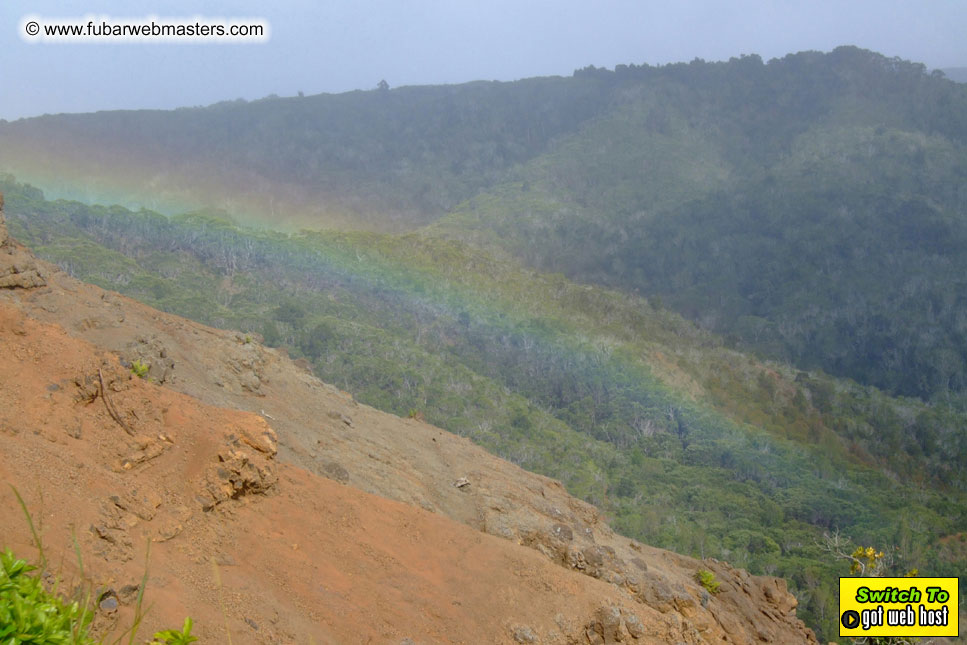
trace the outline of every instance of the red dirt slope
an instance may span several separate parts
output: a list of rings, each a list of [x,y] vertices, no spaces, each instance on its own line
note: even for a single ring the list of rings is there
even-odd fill
[[[283,643],[292,642],[342,643],[398,643],[407,637],[418,643],[513,643],[513,632],[538,634],[547,644],[579,638],[599,607],[632,605],[612,586],[557,567],[540,554],[414,507],[373,496],[272,460],[272,430],[256,415],[203,406],[195,400],[133,377],[111,357],[49,325],[38,324],[5,304],[0,313],[0,479],[18,486],[41,527],[49,559],[69,581],[78,576],[71,550],[71,530],[76,533],[92,583],[117,590],[139,583],[147,538],[153,540],[146,599],[152,606],[144,633],[192,615],[205,642],[224,642],[224,620],[218,603],[221,595],[235,642]],[[0,496],[4,542],[21,554],[32,553],[28,529],[10,490]],[[645,636],[682,638],[679,621],[637,608],[632,611],[648,627]],[[125,415],[133,437],[112,417],[107,403]],[[216,587],[211,561],[220,562],[221,589]],[[120,613],[121,626],[130,620],[130,607]]]
[[[0,272],[14,288],[0,290],[0,480],[18,487],[42,529],[49,561],[70,586],[80,581],[71,546],[72,530],[80,543],[88,581],[117,595],[121,609],[101,611],[97,622],[104,631],[130,624],[133,591],[143,575],[145,544],[152,539],[146,602],[153,605],[142,635],[192,615],[204,642],[227,642],[226,622],[234,643],[517,643],[816,642],[795,616],[795,601],[780,580],[756,577],[714,561],[701,562],[627,540],[612,533],[594,508],[567,495],[558,482],[526,472],[434,427],[374,411],[308,375],[279,353],[226,332],[209,329],[78,282],[32,257],[14,242],[0,239]],[[26,556],[35,552],[11,491],[0,490],[0,542]],[[143,359],[164,387],[135,378],[117,359]],[[693,580],[697,568],[713,569],[724,592],[711,597]],[[465,476],[470,486],[453,485]]]

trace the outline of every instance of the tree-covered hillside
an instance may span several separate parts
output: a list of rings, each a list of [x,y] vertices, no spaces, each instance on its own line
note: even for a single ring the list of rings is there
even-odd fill
[[[890,397],[875,389],[776,363],[764,363],[725,346],[721,339],[643,298],[574,283],[559,274],[542,274],[464,244],[424,234],[306,233],[292,235],[239,228],[226,219],[197,213],[168,218],[155,213],[45,201],[41,192],[7,178],[2,181],[11,233],[78,277],[200,321],[250,332],[308,362],[320,377],[353,392],[361,401],[401,415],[418,414],[527,468],[561,479],[570,491],[602,507],[619,531],[656,545],[786,577],[801,601],[800,615],[827,636],[836,633],[835,585],[840,572],[821,547],[823,533],[839,531],[862,543],[896,547],[895,566],[954,576],[967,565],[959,551],[947,547],[967,532],[967,414],[948,406]]]
[[[967,222],[967,88],[915,64],[847,46],[829,53],[805,52],[766,62],[755,56],[710,62],[578,70],[573,77],[435,87],[413,87],[219,104],[205,108],[51,116],[0,124],[0,166],[54,193],[105,203],[142,204],[175,212],[213,206],[273,228],[318,227],[406,230],[432,223],[429,232],[516,256],[535,267],[653,297],[738,346],[809,369],[819,368],[908,397],[962,399],[967,388],[967,324],[964,312]]]
[[[660,297],[665,304],[736,343],[809,369],[819,368],[900,394],[925,398],[962,396],[967,389],[967,282],[967,88],[926,72],[922,66],[844,47],[830,54],[799,54],[765,64],[754,56],[719,64],[696,63],[644,69],[585,72],[600,77],[649,79],[627,93],[604,115],[556,142],[548,153],[514,172],[516,178],[470,199],[432,228],[438,233],[488,246],[498,245],[541,269],[563,271],[570,277]]]
[[[63,193],[94,197],[105,195],[125,204],[175,204],[225,208],[277,225],[292,221],[318,226],[337,224],[354,228],[411,228],[435,219],[463,200],[504,177],[505,169],[541,154],[555,136],[573,131],[581,122],[604,110],[609,99],[606,84],[596,79],[535,78],[512,83],[478,82],[455,86],[416,87],[288,98],[271,97],[256,101],[228,101],[204,108],[46,116],[0,125],[0,167]]]

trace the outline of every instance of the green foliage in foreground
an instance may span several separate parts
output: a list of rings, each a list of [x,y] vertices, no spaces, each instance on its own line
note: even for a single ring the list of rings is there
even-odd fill
[[[200,640],[191,634],[193,623],[190,617],[186,617],[183,626],[181,630],[170,629],[155,633],[154,638],[150,645],[185,645]]]
[[[10,550],[0,551],[0,643],[7,645],[33,644],[40,645],[93,645],[96,641],[88,636],[88,629],[94,613],[76,601],[67,603],[45,589],[39,577],[28,574],[37,569],[24,560],[16,558]]]
[[[65,600],[58,595],[56,585],[53,590],[48,590],[37,573],[39,569],[14,555],[11,550],[0,551],[0,642],[4,645],[99,645],[103,642],[90,636],[90,627],[95,612],[83,602]],[[170,629],[155,633],[150,645],[187,645],[199,639],[191,634],[193,624],[190,617],[185,619],[182,630]]]
[[[31,514],[17,488],[11,484],[10,487],[21,509],[37,549],[40,566],[35,566],[17,557],[7,548],[0,552],[0,645],[103,645],[104,641],[91,636],[91,627],[95,614],[90,590],[75,592],[74,599],[65,599],[59,593],[60,579],[55,579],[51,588],[45,585],[49,575],[43,542],[35,527]],[[147,563],[150,556],[150,542],[148,542],[144,573],[139,590],[132,624],[110,645],[119,645],[127,636],[129,645],[133,645],[144,614],[142,607],[145,586],[148,578]],[[166,630],[155,633],[151,645],[185,645],[199,639],[191,635],[192,621],[187,616],[181,630]],[[84,569],[79,547],[75,540],[74,547],[82,578]]]
[[[689,554],[721,558],[756,572],[785,576],[800,601],[800,615],[823,635],[836,634],[836,572],[818,543],[825,532],[839,530],[864,543],[898,545],[897,562],[936,575],[955,575],[967,565],[963,556],[940,547],[940,539],[966,530],[964,414],[957,409],[887,396],[873,389],[776,364],[765,364],[722,345],[722,341],[642,299],[571,283],[559,276],[536,273],[459,244],[418,236],[311,234],[289,236],[238,229],[225,220],[196,214],[169,219],[154,214],[45,201],[39,192],[9,182],[4,185],[11,232],[78,277],[209,324],[245,330],[308,361],[322,378],[354,393],[361,401],[404,416],[416,410],[433,423],[465,436],[524,467],[562,480],[571,492],[602,507],[618,531],[651,544]]]

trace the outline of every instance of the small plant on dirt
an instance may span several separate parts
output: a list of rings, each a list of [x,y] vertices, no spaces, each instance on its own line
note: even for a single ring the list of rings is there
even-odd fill
[[[138,359],[132,363],[131,368],[132,373],[142,379],[146,378],[150,369],[150,366]]]
[[[410,418],[418,421],[425,422],[425,416],[422,411],[414,408],[409,411],[408,416]]]
[[[712,594],[717,594],[720,590],[720,583],[716,578],[713,572],[705,569],[702,569],[696,572],[696,579],[702,587]]]
[[[198,640],[196,636],[191,635],[192,621],[190,617],[187,617],[184,622],[182,630],[165,630],[154,634],[153,640],[149,645],[187,645]]]
[[[8,549],[0,550],[0,645],[105,645],[105,640],[91,637],[89,629],[95,614],[92,606],[90,589],[83,599],[65,599],[58,592],[60,581],[55,579],[52,589],[48,589],[43,582],[47,566],[47,559],[42,541],[24,501],[16,488],[10,485],[23,512],[39,555],[39,567],[17,557]],[[148,576],[147,563],[150,553],[150,541],[146,555],[145,571],[138,595],[133,622],[120,637],[108,645],[120,645],[126,636],[128,645],[134,645],[140,624],[144,617],[142,609],[143,595]],[[152,645],[186,645],[199,639],[191,634],[192,620],[187,617],[182,630],[168,630],[156,633]],[[82,580],[84,569],[79,546],[75,538],[74,547]]]

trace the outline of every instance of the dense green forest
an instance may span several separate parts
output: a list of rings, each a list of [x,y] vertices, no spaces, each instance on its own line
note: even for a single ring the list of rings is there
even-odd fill
[[[656,66],[632,65],[578,70],[571,76],[433,87],[408,87],[341,94],[226,102],[204,108],[48,116],[0,124],[0,166],[54,194],[175,212],[221,207],[244,221],[291,232],[299,227],[412,231],[468,242],[494,255],[516,257],[533,267],[652,298],[724,338],[729,346],[876,386],[886,392],[967,407],[967,284],[967,87],[920,65],[848,46],[827,53],[804,52],[765,62],[757,56]]]
[[[280,233],[239,227],[223,215],[196,212],[170,218],[151,212],[46,200],[40,191],[6,177],[1,180],[11,233],[75,276],[206,323],[246,331],[309,361],[317,375],[354,393],[363,402],[404,416],[419,411],[431,422],[467,437],[523,467],[561,479],[571,492],[602,507],[619,531],[655,545],[694,555],[721,558],[754,571],[786,577],[801,602],[800,615],[826,639],[837,633],[836,585],[841,569],[822,548],[823,533],[841,532],[859,543],[895,548],[894,567],[899,573],[913,567],[934,575],[957,575],[967,565],[959,542],[967,531],[967,414],[948,403],[893,397],[871,387],[739,353],[725,340],[643,297],[572,282],[562,275],[536,272],[514,259],[423,232],[404,234],[325,232]]]
[[[845,47],[830,54],[799,54],[765,64],[754,56],[719,64],[693,63],[646,70],[592,71],[597,76],[648,75],[652,82],[524,168],[512,180],[467,201],[434,228],[451,236],[503,247],[537,267],[566,272],[569,277],[661,297],[663,303],[734,343],[809,369],[818,367],[895,393],[923,398],[961,396],[967,387],[967,321],[964,317],[967,288],[967,88],[926,72],[924,67]]]
[[[0,125],[0,164],[23,178],[34,178],[59,191],[85,197],[107,194],[117,203],[155,205],[189,202],[282,221],[288,210],[308,211],[310,217],[298,221],[317,226],[334,223],[362,228],[409,228],[435,220],[463,200],[501,179],[509,167],[541,154],[556,136],[574,130],[581,122],[604,110],[608,100],[607,84],[597,79],[535,78],[512,83],[478,82],[456,86],[406,87],[393,90],[243,101],[227,101],[206,108],[45,116]],[[250,201],[263,211],[254,214]]]

